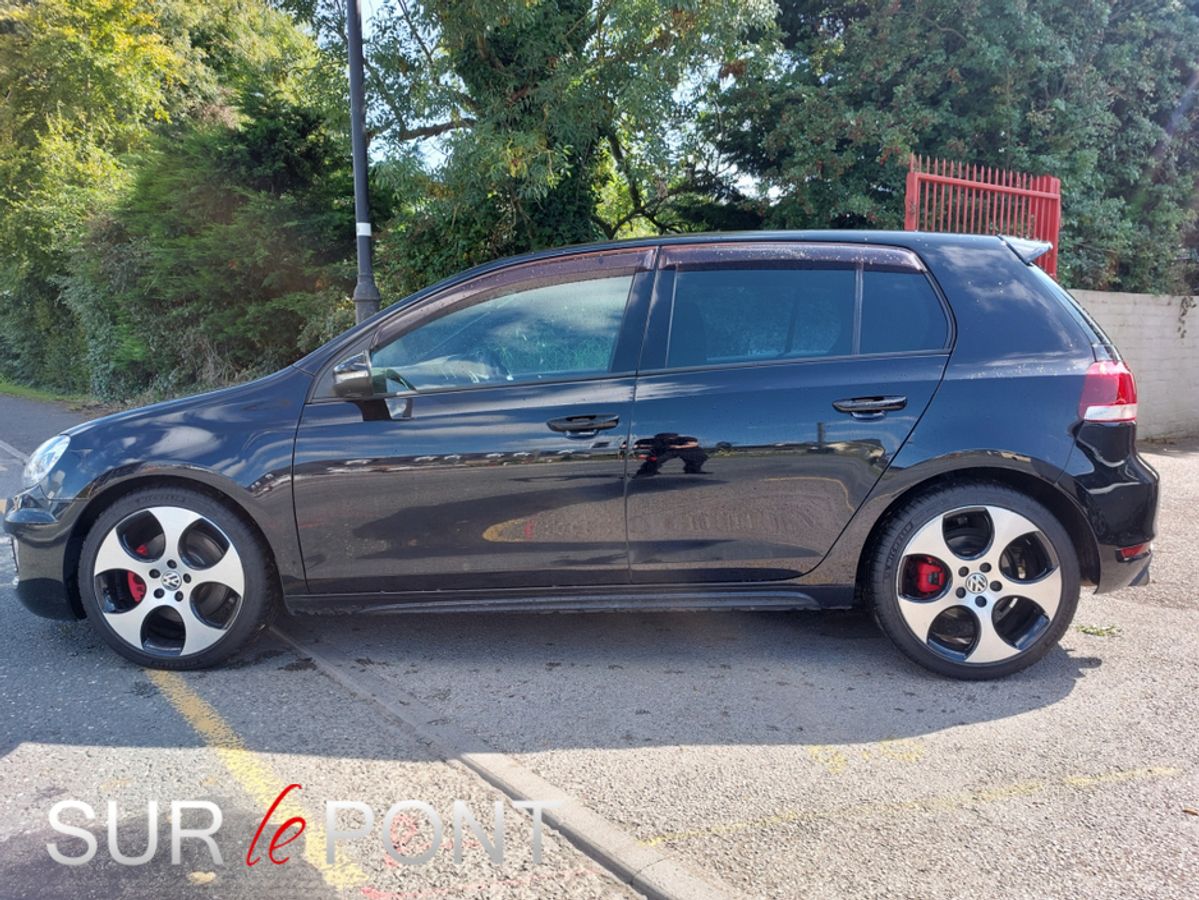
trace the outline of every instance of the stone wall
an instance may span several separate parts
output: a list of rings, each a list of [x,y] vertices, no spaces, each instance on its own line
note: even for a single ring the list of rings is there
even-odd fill
[[[1108,334],[1135,375],[1138,389],[1138,435],[1147,438],[1199,433],[1199,299],[1173,296],[1076,290],[1071,292]],[[1185,316],[1181,315],[1184,305],[1194,306]]]

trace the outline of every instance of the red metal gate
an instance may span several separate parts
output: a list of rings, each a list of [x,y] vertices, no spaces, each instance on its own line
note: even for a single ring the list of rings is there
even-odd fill
[[[1048,241],[1054,248],[1038,258],[1036,264],[1056,278],[1057,249],[1061,210],[1061,180],[1049,175],[1033,176],[1022,173],[912,155],[906,182],[905,229],[962,233],[994,234]]]

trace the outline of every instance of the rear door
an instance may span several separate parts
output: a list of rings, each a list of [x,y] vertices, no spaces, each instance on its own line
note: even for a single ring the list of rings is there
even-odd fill
[[[628,509],[629,550],[633,582],[742,582],[791,578],[811,570],[822,559],[914,427],[942,377],[952,340],[952,323],[942,300],[915,253],[895,248],[780,242],[669,245],[662,248],[633,412]]]

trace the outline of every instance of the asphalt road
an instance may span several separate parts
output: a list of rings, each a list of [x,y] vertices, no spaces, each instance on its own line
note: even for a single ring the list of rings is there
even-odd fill
[[[555,831],[546,832],[543,863],[532,863],[532,822],[508,805],[505,862],[493,864],[477,840],[467,840],[458,865],[446,840],[426,866],[394,864],[384,855],[378,824],[369,839],[342,841],[333,868],[322,862],[324,801],[360,800],[380,819],[394,800],[421,799],[449,820],[453,800],[462,800],[488,826],[498,782],[569,796],[584,810],[582,834],[629,838],[622,854],[650,853],[725,895],[753,897],[1190,897],[1199,880],[1199,548],[1193,511],[1199,503],[1199,441],[1150,449],[1165,484],[1153,584],[1082,601],[1074,629],[1039,666],[1001,683],[963,684],[942,680],[906,664],[863,616],[778,614],[360,617],[291,619],[224,670],[165,676],[125,664],[80,624],[39,621],[19,608],[8,585],[12,561],[0,560],[0,897],[87,896],[174,897],[625,897],[637,893]],[[170,826],[160,821],[158,853],[145,866],[118,866],[107,851],[107,800],[118,801],[120,850],[131,855],[146,846],[146,802],[209,799],[223,810],[219,867],[197,841],[184,842],[180,865],[170,864]],[[298,812],[309,824],[287,864],[243,864],[250,838],[277,792],[299,783],[266,831]],[[83,843],[50,830],[48,809],[64,798],[91,803],[100,850],[90,864],[68,868],[50,860],[45,843],[61,839],[63,853],[78,854]],[[73,418],[55,407],[0,397],[0,439],[25,453]],[[431,849],[428,830],[414,813],[398,818],[392,834],[406,854]],[[0,494],[15,490],[21,464],[0,449]]]

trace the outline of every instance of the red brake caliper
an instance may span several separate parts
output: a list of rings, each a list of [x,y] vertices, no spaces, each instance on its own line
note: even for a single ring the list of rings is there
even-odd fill
[[[130,570],[127,574],[128,589],[135,603],[141,601],[144,597],[147,591],[147,587],[143,579]],[[147,552],[147,548],[144,544],[136,548],[136,554],[143,555]]]
[[[915,567],[916,585],[918,591],[923,594],[938,594],[945,585],[946,569],[941,563],[928,557],[915,560]]]

